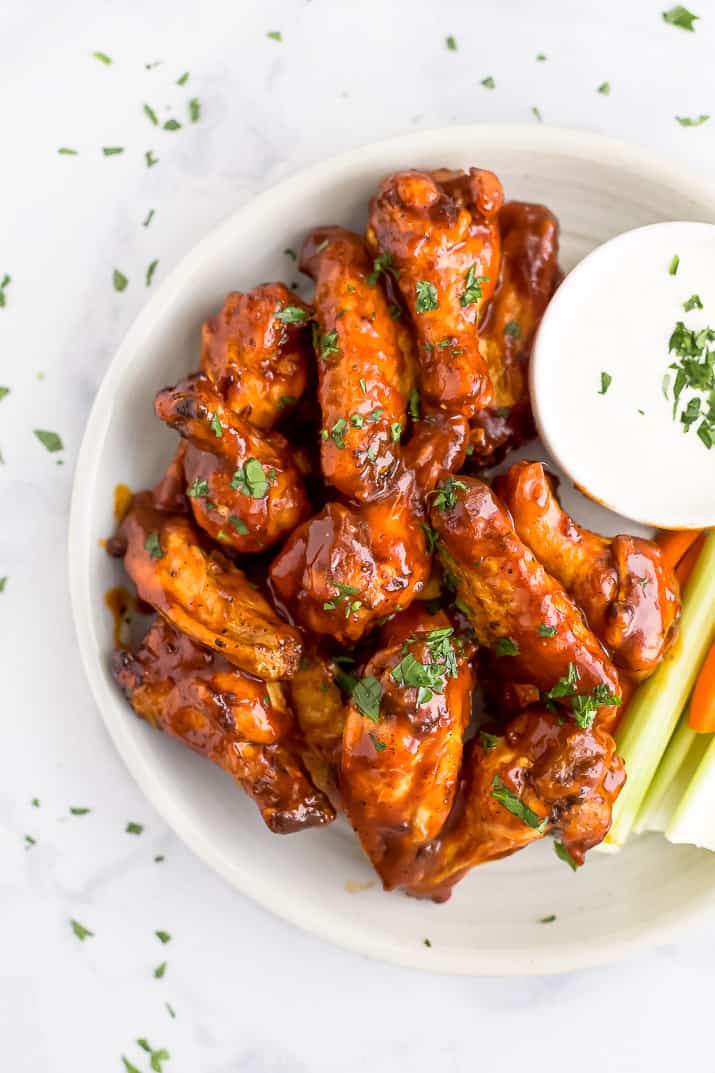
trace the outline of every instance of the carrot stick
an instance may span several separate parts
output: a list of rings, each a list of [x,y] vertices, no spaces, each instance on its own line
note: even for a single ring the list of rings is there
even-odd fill
[[[699,671],[690,704],[688,724],[692,730],[702,733],[711,733],[715,731],[715,642],[711,647],[707,656]]]
[[[661,530],[657,535],[655,539],[661,551],[663,559],[673,570],[683,558],[688,550],[701,534],[703,530],[679,530],[675,531]]]
[[[703,545],[706,534],[702,531],[695,541],[690,546],[675,568],[675,573],[682,593],[694,567]]]

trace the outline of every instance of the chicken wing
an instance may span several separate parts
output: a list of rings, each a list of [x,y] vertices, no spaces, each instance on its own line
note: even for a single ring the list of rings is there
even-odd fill
[[[464,731],[469,722],[474,681],[470,661],[473,646],[456,635],[445,614],[434,616],[410,610],[409,636],[378,651],[366,665],[364,676],[355,688],[347,711],[340,767],[340,785],[347,814],[386,890],[412,881],[419,851],[438,836],[452,806],[459,776]]]
[[[296,672],[302,649],[299,632],[281,620],[243,573],[218,552],[207,553],[187,517],[157,510],[148,491],[133,497],[129,510],[112,543],[112,554],[124,556],[125,568],[135,584],[140,598],[152,606],[179,630],[212,650],[218,649],[232,665],[266,680],[284,679]]]
[[[474,866],[509,855],[550,832],[560,841],[562,855],[575,866],[583,864],[586,851],[603,840],[609,829],[613,804],[626,778],[611,735],[601,727],[582,728],[546,710],[530,709],[510,721],[503,735],[480,733],[466,747],[463,775],[454,807],[440,836],[420,856],[421,876],[409,886],[409,893],[443,902],[450,896],[452,887]]]
[[[642,680],[656,669],[673,637],[680,610],[677,580],[653,541],[626,535],[608,539],[579,526],[561,508],[542,464],[523,461],[514,465],[494,484],[512,516],[516,532],[542,563],[547,571],[560,581],[584,612],[591,628],[609,650],[617,667],[635,680]]]
[[[286,737],[293,727],[293,719],[280,683],[261,680],[236,669],[219,653],[202,647],[162,618],[157,616],[136,653],[123,649],[115,649],[111,658],[112,673],[140,717],[179,738],[196,751],[207,753],[213,750],[220,739],[229,732],[240,739],[260,744],[273,744]]]
[[[211,380],[229,408],[259,429],[270,430],[283,413],[301,397],[307,386],[306,354],[309,343],[308,324],[312,309],[282,283],[268,283],[246,293],[232,292],[226,298],[221,312],[202,326],[201,369]]]
[[[493,292],[499,269],[499,235],[496,217],[504,198],[498,179],[491,172],[472,168],[468,176],[462,172],[402,172],[386,177],[370,204],[367,237],[372,250],[395,276],[414,323],[417,336],[420,386],[422,396],[430,407],[470,416],[491,402],[492,392],[487,367],[479,350],[477,328],[482,308]]]
[[[159,418],[181,433],[187,443],[183,464],[193,513],[197,523],[217,541],[239,552],[255,552],[267,548],[296,526],[310,512],[301,477],[291,458],[288,443],[278,433],[262,433],[232,412],[204,374],[196,374],[156,394],[155,411]]]
[[[275,744],[289,734],[293,721],[280,684],[248,676],[229,664],[220,654],[205,650],[159,617],[149,630],[136,654],[123,649],[112,652],[111,664],[113,676],[140,717],[226,770],[256,803],[267,826],[275,833],[287,833],[331,822],[335,814],[328,800],[314,787],[296,757],[284,744]]]
[[[316,281],[315,306],[317,320],[316,343],[319,382],[318,391],[322,415],[321,465],[325,480],[347,497],[367,502],[387,487],[395,473],[411,384],[412,345],[410,333],[399,321],[399,306],[390,306],[362,237],[338,227],[323,227],[308,236],[302,250],[300,267]]]
[[[535,435],[528,393],[528,363],[537,328],[561,277],[558,261],[558,222],[551,212],[542,205],[507,201],[499,214],[501,245],[501,272],[499,282],[480,329],[480,351],[485,359],[493,389],[493,403],[473,416],[471,442],[474,450],[470,463],[481,468],[495,463],[509,450]]]
[[[355,642],[381,618],[407,606],[422,589],[429,575],[430,562],[422,526],[424,518],[413,475],[405,470],[395,481],[395,492],[355,509],[334,501],[291,534],[270,568],[270,578],[274,591],[302,627],[320,635],[332,636],[342,643]]]
[[[439,538],[437,548],[442,565],[456,587],[458,606],[471,620],[478,642],[492,650],[494,671],[498,678],[524,688],[528,700],[544,699],[566,705],[575,719],[588,726],[597,715],[602,720],[611,720],[620,701],[621,689],[617,672],[599,642],[585,624],[579,610],[560,584],[549,575],[515,532],[508,513],[489,486],[474,478],[448,478],[432,497],[431,523]]]

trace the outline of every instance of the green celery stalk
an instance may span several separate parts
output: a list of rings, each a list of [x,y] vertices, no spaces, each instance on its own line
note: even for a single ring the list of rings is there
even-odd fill
[[[666,837],[670,842],[691,844],[711,850],[715,850],[715,737],[711,734],[697,735],[707,741],[707,747],[697,768],[687,787],[673,816],[665,831]]]
[[[637,834],[646,831],[664,832],[670,823],[713,735],[696,733],[688,725],[688,709],[686,708],[669,743],[634,824],[633,832]]]
[[[715,636],[715,530],[710,530],[685,591],[678,636],[659,668],[636,692],[616,733],[617,750],[625,762],[627,781],[614,807],[612,827],[605,841],[610,845],[623,846],[631,832],[656,771],[691,692],[699,669]]]

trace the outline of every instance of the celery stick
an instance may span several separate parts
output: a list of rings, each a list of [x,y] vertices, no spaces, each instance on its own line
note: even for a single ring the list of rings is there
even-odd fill
[[[715,531],[710,530],[685,592],[678,636],[670,651],[656,672],[637,690],[616,733],[617,750],[625,762],[627,781],[614,807],[612,826],[606,840],[611,845],[622,846],[628,838],[657,768],[692,689],[699,668],[715,635]]]
[[[703,756],[665,832],[666,837],[670,842],[691,844],[711,850],[715,850],[715,737],[711,734],[698,735],[708,743]]]
[[[635,834],[647,831],[665,831],[669,824],[712,738],[710,734],[699,734],[688,727],[688,709],[686,708],[671,739],[648,791],[633,828]]]

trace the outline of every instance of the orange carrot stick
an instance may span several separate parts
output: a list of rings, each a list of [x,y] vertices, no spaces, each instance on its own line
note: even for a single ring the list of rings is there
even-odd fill
[[[688,724],[691,729],[702,733],[715,731],[715,642],[711,647],[698,675],[690,703]]]
[[[675,568],[675,573],[682,593],[695,565],[705,540],[705,532],[701,532],[695,541],[690,546]]]
[[[675,568],[702,533],[702,530],[679,530],[675,531],[661,530],[657,535],[655,539],[661,550],[662,556],[666,563],[673,569]]]

